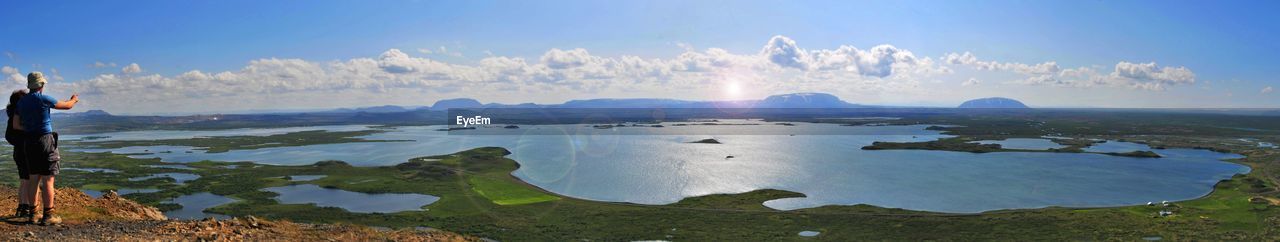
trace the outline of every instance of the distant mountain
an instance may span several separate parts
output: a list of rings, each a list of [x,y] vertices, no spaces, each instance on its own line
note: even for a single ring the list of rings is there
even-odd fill
[[[431,110],[444,110],[450,108],[835,108],[868,107],[861,105],[848,103],[833,95],[822,93],[795,93],[770,96],[762,100],[714,101],[695,101],[672,99],[642,98],[612,99],[614,98],[576,100],[572,100],[559,104],[547,104],[543,105],[530,103],[514,104],[515,105],[492,103],[481,105],[478,101],[470,99],[457,99],[441,100],[431,107]]]
[[[572,100],[555,106],[559,108],[632,108],[683,107],[693,106],[701,102],[670,99],[589,99],[587,100]]]
[[[669,109],[665,115],[669,119],[694,118],[717,118],[724,113],[707,112],[698,109],[713,108],[825,108],[870,107],[846,102],[833,95],[820,93],[796,93],[771,96],[761,100],[715,101],[695,101],[671,99],[598,99],[574,100],[559,104],[544,104],[524,103],[518,104],[482,103],[474,99],[464,98],[440,100],[428,107],[380,106],[317,111],[233,114],[210,114],[175,116],[117,116],[99,110],[77,113],[54,112],[54,121],[61,132],[82,134],[115,131],[161,129],[210,129],[278,127],[356,124],[403,125],[444,124],[451,121],[445,111],[451,108],[628,108],[637,110],[586,110],[571,110],[558,112],[568,117],[593,116],[597,112],[609,113],[610,122],[623,121],[647,122],[655,117],[644,108],[660,108]],[[539,119],[517,121],[527,123],[547,122]],[[578,118],[566,118],[566,120],[586,120]]]
[[[442,111],[446,110],[450,108],[479,108],[485,106],[478,101],[474,99],[466,98],[457,98],[451,99],[440,100],[430,106],[430,110],[435,110]]]
[[[983,98],[970,100],[965,102],[958,106],[958,108],[1030,108],[1019,101],[1013,99],[1000,97],[990,97],[988,98]]]
[[[102,117],[111,116],[111,114],[105,111],[101,110],[90,110],[83,112],[72,112],[68,113],[60,112],[53,112],[52,116],[76,117]]]
[[[821,93],[795,93],[793,94],[786,94],[769,96],[755,105],[758,108],[840,108],[859,107],[860,105],[848,103],[831,94]]]
[[[550,105],[559,108],[835,108],[866,107],[861,105],[848,103],[833,95],[822,93],[796,93],[770,96],[762,100],[716,101],[692,101],[672,99],[602,99],[572,100],[559,105]]]
[[[485,108],[538,108],[547,107],[547,105],[541,105],[532,103],[510,104],[489,103],[482,106]]]
[[[356,112],[379,113],[384,113],[403,112],[410,111],[413,109],[400,106],[390,105],[386,105],[382,106],[365,107],[357,108],[344,108],[335,110],[335,112]]]

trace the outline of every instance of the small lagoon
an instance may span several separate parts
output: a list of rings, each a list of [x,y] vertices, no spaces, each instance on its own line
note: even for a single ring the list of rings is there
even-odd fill
[[[188,195],[184,195],[176,198],[168,202],[182,205],[182,209],[164,212],[164,216],[174,219],[196,220],[211,217],[221,219],[229,219],[230,217],[225,215],[203,212],[203,210],[237,201],[234,199],[205,192]]]
[[[1151,201],[1180,201],[1207,195],[1218,181],[1249,171],[1247,166],[1222,161],[1240,156],[1192,149],[1153,150],[1165,158],[1142,158],[1073,153],[1019,152],[974,153],[920,150],[860,150],[875,141],[901,142],[928,141],[949,136],[925,129],[928,125],[892,126],[842,126],[831,124],[797,123],[793,126],[777,125],[742,125],[682,126],[668,125],[664,128],[623,128],[597,129],[582,125],[522,125],[520,129],[483,131],[509,133],[485,135],[436,131],[444,126],[403,126],[361,138],[380,140],[413,140],[408,142],[350,143],[267,148],[211,153],[180,146],[153,146],[89,151],[123,153],[145,158],[157,157],[166,162],[223,161],[252,161],[265,164],[300,165],[325,160],[342,160],[357,166],[394,165],[415,157],[446,154],[483,146],[503,147],[513,152],[510,156],[522,166],[512,174],[529,183],[552,192],[581,199],[646,204],[668,204],[690,196],[744,192],[761,189],[778,189],[805,193],[807,197],[766,201],[765,206],[787,210],[829,205],[867,204],[876,206],[940,212],[969,213],[1003,209],[1037,208],[1050,206],[1099,207],[1141,204]],[[314,203],[363,212],[386,206],[366,205],[370,202],[388,202],[399,209],[382,211],[416,210],[435,198],[401,197],[392,194],[367,194],[320,188],[312,184],[272,188],[284,203]],[[1109,141],[1085,149],[1094,152],[1124,152],[1153,149],[1142,144]],[[768,129],[772,133],[840,133],[845,135],[686,135],[694,132],[679,129],[708,129],[721,133],[753,133],[752,129]],[[1005,141],[1011,146],[1046,149],[1051,140],[1032,139]],[[690,144],[685,141],[714,138],[723,144]],[[381,195],[393,196],[369,199]]]
[[[1088,147],[1084,148],[1084,150],[1090,152],[1113,153],[1122,153],[1136,151],[1149,151],[1153,150],[1150,146],[1143,144],[1128,142],[1109,140],[1102,143],[1095,143]]]
[[[264,190],[279,194],[276,200],[284,204],[314,204],[320,207],[335,207],[344,209],[351,212],[364,213],[391,213],[405,211],[422,210],[422,207],[438,201],[440,197],[418,194],[402,194],[398,193],[378,194],[371,194],[324,188],[310,184],[265,188]]]
[[[124,195],[136,193],[151,193],[160,191],[159,189],[149,188],[118,188],[116,190],[118,195]],[[106,193],[103,191],[85,189],[80,189],[82,192],[91,197],[98,198],[102,197],[102,195]]]
[[[1026,138],[1010,138],[1003,140],[984,140],[976,141],[976,143],[983,144],[999,144],[1002,148],[1009,149],[1034,150],[1043,150],[1059,148],[1065,148],[1066,146],[1054,142],[1048,139]]]
[[[288,177],[290,181],[311,181],[320,179],[326,177],[325,175],[293,175]]]
[[[70,167],[67,167],[63,168],[59,168],[62,170],[81,171],[85,172],[100,173],[120,173],[120,171],[118,170],[103,168],[84,168]]]
[[[151,179],[162,178],[170,178],[174,179],[177,184],[182,184],[188,181],[195,180],[201,177],[198,175],[186,173],[159,173],[146,176],[130,178],[127,180],[132,181],[142,181]]]

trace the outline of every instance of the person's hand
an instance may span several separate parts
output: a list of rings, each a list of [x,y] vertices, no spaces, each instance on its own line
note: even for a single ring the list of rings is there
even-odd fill
[[[74,94],[70,97],[70,101],[77,102],[78,102],[78,94]]]

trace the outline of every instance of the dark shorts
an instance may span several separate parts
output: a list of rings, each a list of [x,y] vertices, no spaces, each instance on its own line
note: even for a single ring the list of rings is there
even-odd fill
[[[23,145],[26,161],[26,165],[28,174],[41,175],[57,175],[60,169],[60,155],[57,144],[58,140],[57,133],[51,133],[49,134],[28,136]]]
[[[13,149],[12,156],[16,165],[18,175],[20,179],[24,180],[29,179],[29,174],[28,170],[26,166],[26,159],[24,147],[25,147],[23,142],[17,142],[13,144]]]

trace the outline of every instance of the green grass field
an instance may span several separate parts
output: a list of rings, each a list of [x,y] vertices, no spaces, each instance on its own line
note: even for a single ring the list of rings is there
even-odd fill
[[[559,197],[547,194],[533,189],[523,184],[519,184],[499,178],[490,178],[478,176],[473,176],[467,179],[472,187],[472,190],[499,205],[519,205],[560,200]]]
[[[721,194],[687,198],[671,205],[649,205],[588,201],[546,193],[509,175],[519,164],[505,156],[511,153],[501,148],[478,148],[453,154],[416,158],[394,166],[354,167],[337,160],[297,166],[254,165],[246,162],[204,162],[187,163],[193,170],[142,166],[166,164],[156,159],[136,159],[116,154],[65,151],[64,160],[72,167],[117,169],[119,173],[64,172],[57,185],[96,189],[149,187],[161,190],[155,193],[129,194],[124,197],[166,209],[176,209],[164,201],[185,194],[205,192],[236,198],[237,202],[212,208],[207,211],[237,216],[247,215],[312,223],[349,223],[398,228],[425,226],[500,240],[531,241],[602,240],[682,240],[713,241],[800,240],[848,241],[853,240],[1135,240],[1155,236],[1168,240],[1280,240],[1280,206],[1261,198],[1277,199],[1276,182],[1280,150],[1266,150],[1234,145],[1212,137],[1162,136],[1138,138],[1150,144],[1171,147],[1206,147],[1228,149],[1248,157],[1232,161],[1250,166],[1254,171],[1220,183],[1211,195],[1195,200],[1173,203],[1171,207],[1151,206],[1075,209],[1058,208],[994,211],[978,214],[949,214],[881,208],[867,205],[829,206],[780,212],[760,205],[763,201],[804,195],[782,190],[761,190],[738,194]],[[417,193],[442,197],[422,210],[386,214],[349,212],[341,209],[303,204],[279,204],[273,199],[278,195],[261,189],[292,184],[315,184],[323,187],[370,193]],[[135,177],[164,172],[189,172],[202,177],[179,185],[171,179],[126,180]],[[310,181],[289,181],[281,177],[292,175],[327,175],[322,179]],[[0,164],[0,176],[13,176],[12,163]],[[817,237],[798,237],[796,233],[807,230],[823,232]],[[1155,214],[1165,209],[1176,214],[1164,217]],[[15,183],[10,178],[0,183]]]

